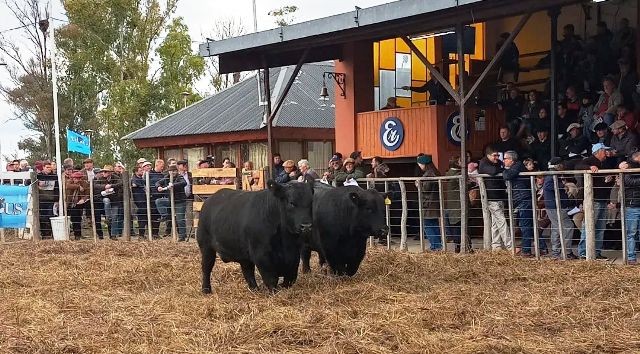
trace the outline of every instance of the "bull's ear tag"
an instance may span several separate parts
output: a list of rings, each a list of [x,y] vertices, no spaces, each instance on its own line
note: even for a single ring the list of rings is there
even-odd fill
[[[389,197],[386,197],[384,200],[385,205],[391,205],[391,201]]]

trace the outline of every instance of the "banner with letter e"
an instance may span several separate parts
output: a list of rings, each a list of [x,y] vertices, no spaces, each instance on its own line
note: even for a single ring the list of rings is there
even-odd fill
[[[0,228],[22,228],[26,227],[28,207],[28,202],[29,186],[22,186],[0,185]]]
[[[69,152],[76,152],[87,155],[91,155],[91,150],[90,139],[89,137],[68,129],[67,130],[67,146]]]

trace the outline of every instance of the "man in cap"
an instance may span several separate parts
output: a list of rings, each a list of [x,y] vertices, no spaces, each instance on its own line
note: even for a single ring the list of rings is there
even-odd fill
[[[78,241],[81,237],[81,231],[82,213],[88,203],[90,195],[89,185],[85,178],[83,173],[79,171],[70,173],[70,179],[66,181],[65,187],[67,208],[71,221],[74,238]]]
[[[295,162],[292,160],[286,160],[282,165],[283,169],[280,173],[275,180],[278,183],[286,183],[293,180],[297,180],[299,173],[297,170]]]
[[[609,175],[607,176],[595,174],[605,166],[605,162],[607,158],[607,152],[610,148],[601,143],[592,145],[592,156],[584,159],[574,167],[578,170],[588,170],[594,173],[593,178],[593,203],[595,226],[596,254],[596,259],[606,259],[601,253],[603,245],[604,233],[606,229],[606,216],[607,206],[610,200],[610,191],[614,184],[614,177]],[[581,232],[581,238],[578,247],[579,256],[583,258],[586,257],[586,233],[585,222],[582,227]],[[579,181],[582,187],[585,187],[581,178]]]
[[[329,166],[325,172],[323,174],[323,179],[325,179],[331,185],[335,178],[335,174],[342,168],[341,160],[337,155],[333,155],[329,161]]]
[[[569,210],[575,207],[575,202],[568,197],[566,190],[563,186],[565,179],[558,176],[558,189],[560,200],[558,204],[556,201],[555,192],[556,190],[553,176],[549,175],[544,177],[543,188],[543,199],[546,213],[551,223],[551,233],[552,256],[557,259],[561,258],[562,252],[562,244],[560,240],[560,229],[562,232],[567,260],[578,258],[572,253],[571,246],[574,225],[568,214]],[[554,157],[549,162],[548,168],[552,171],[561,171],[565,170],[563,161],[558,157]],[[558,216],[558,205],[560,208],[559,219]]]
[[[140,167],[141,167],[144,162],[147,162],[146,158],[140,158],[136,161],[136,165]]]
[[[144,161],[137,166],[134,174],[131,179],[131,186],[132,196],[136,209],[135,214],[138,226],[138,240],[145,240],[146,236],[148,224],[146,189],[146,179],[144,174],[148,172],[151,168],[151,163]]]
[[[423,213],[421,216],[424,220],[424,234],[430,244],[430,251],[440,251],[443,248],[439,224],[440,213],[439,198],[438,182],[434,179],[423,181],[416,181],[416,187],[421,183],[422,195],[422,201],[421,199]],[[431,155],[421,155],[416,158],[418,167],[422,173],[422,177],[436,177],[441,175],[433,163]]]
[[[122,180],[118,173],[114,173],[114,167],[110,165],[105,165],[101,171],[101,176],[96,178],[94,185],[94,193],[101,197],[104,205],[104,213],[107,220],[107,225],[111,240],[116,240],[122,232],[123,224],[122,226],[123,221],[120,217],[119,209],[122,208],[123,199],[122,184]]]
[[[612,135],[606,123],[600,122],[595,125],[593,129],[593,134],[591,140],[592,144],[602,143],[606,146],[610,146]]]
[[[638,150],[637,136],[632,132],[627,130],[627,126],[623,120],[617,120],[610,125],[612,134],[611,143],[612,153],[616,160],[616,164],[623,161],[634,152]]]
[[[578,123],[571,123],[567,128],[566,132],[569,134],[566,139],[560,140],[560,146],[559,153],[560,157],[564,159],[568,159],[581,158],[582,156],[587,154],[589,146],[590,145],[588,139],[582,135],[582,126]]]
[[[120,176],[125,170],[125,166],[124,164],[120,162],[116,162],[114,166],[114,172],[119,174]]]
[[[83,169],[82,171],[85,176],[86,180],[94,180],[96,176],[96,174],[100,171],[98,168],[94,168],[94,163],[92,159],[90,158],[86,158],[88,159],[83,160]]]

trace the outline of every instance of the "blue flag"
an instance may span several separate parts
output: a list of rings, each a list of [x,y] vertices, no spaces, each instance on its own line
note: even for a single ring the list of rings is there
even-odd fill
[[[90,139],[89,137],[68,129],[67,130],[67,143],[69,152],[76,152],[81,153],[87,155],[91,155],[91,150]]]
[[[0,185],[0,228],[22,228],[26,227],[28,204],[28,200],[29,186],[20,186]]]

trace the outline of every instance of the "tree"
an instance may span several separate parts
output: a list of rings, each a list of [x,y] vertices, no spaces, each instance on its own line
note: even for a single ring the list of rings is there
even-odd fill
[[[157,106],[154,113],[158,117],[164,116],[183,108],[184,103],[182,94],[186,93],[189,94],[186,98],[186,103],[196,102],[202,98],[198,95],[193,93],[192,85],[204,74],[205,66],[204,58],[191,52],[191,38],[188,33],[188,28],[183,22],[183,18],[176,18],[169,26],[165,39],[156,51],[159,57],[161,65],[161,73],[155,85],[155,91],[158,95],[157,102]]]
[[[218,57],[210,57],[207,67],[207,73],[214,93],[221,91],[238,82],[243,78],[242,73],[225,74],[221,74],[219,70],[219,62]],[[245,29],[241,20],[237,20],[233,18],[226,18],[216,21],[214,28],[214,32],[212,36],[214,40],[223,40],[229,38],[236,37],[245,34]]]
[[[8,39],[0,33],[0,52],[9,65],[10,85],[0,84],[0,92],[16,110],[15,118],[21,121],[25,127],[35,132],[37,136],[23,140],[19,146],[27,147],[28,158],[33,160],[40,159],[52,159],[54,155],[54,130],[53,107],[49,52],[47,47],[48,31],[52,30],[49,25],[47,13],[43,13],[39,10],[43,5],[40,0],[12,1],[7,0],[5,3],[20,25],[19,29],[27,40],[27,46],[21,46],[16,42]],[[59,96],[60,122],[61,131],[66,131],[65,127],[70,126],[69,111],[70,103],[64,93],[60,91]],[[64,137],[60,139],[63,148],[67,145]]]
[[[177,0],[164,0],[161,7],[160,0],[130,0],[108,1],[97,3],[93,0],[63,0],[69,23],[61,32],[60,46],[67,62],[66,69],[68,90],[74,93],[78,100],[77,108],[85,108],[96,115],[94,126],[88,127],[95,130],[93,137],[94,155],[99,162],[112,162],[116,160],[132,163],[141,152],[136,149],[131,142],[120,140],[123,136],[144,126],[153,119],[154,111],[160,106],[157,102],[161,97],[155,90],[156,74],[150,74],[150,67],[155,55],[154,49],[171,16],[175,11]]]
[[[295,19],[293,15],[298,9],[298,7],[293,5],[288,6],[284,6],[280,8],[269,11],[268,15],[275,17],[275,22],[277,26],[282,27],[287,26],[293,23]]]

